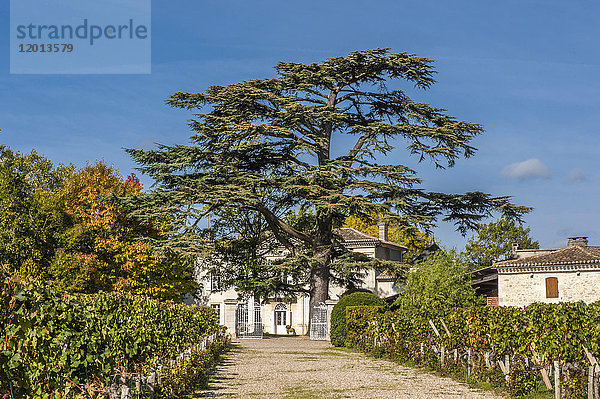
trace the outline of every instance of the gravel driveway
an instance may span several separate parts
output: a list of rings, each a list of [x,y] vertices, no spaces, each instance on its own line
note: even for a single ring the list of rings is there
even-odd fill
[[[297,399],[320,398],[461,398],[500,398],[489,392],[476,391],[451,379],[439,377],[395,364],[389,361],[370,358],[362,354],[332,347],[328,341],[311,341],[304,337],[278,337],[252,340],[251,339],[234,341],[234,348],[219,367],[216,375],[211,382],[208,390],[199,392],[196,398],[284,398]]]

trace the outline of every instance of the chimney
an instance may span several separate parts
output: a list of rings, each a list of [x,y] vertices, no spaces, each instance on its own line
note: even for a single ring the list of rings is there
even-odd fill
[[[379,232],[379,240],[384,241],[388,241],[388,224],[386,223],[380,223],[378,224]]]
[[[588,246],[588,237],[581,236],[579,237],[570,237],[568,238],[567,247],[578,246]]]
[[[512,259],[518,259],[518,243],[512,243]]]

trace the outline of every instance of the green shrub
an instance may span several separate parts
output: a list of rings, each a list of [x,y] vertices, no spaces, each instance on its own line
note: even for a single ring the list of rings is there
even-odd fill
[[[331,325],[330,334],[331,343],[337,347],[345,346],[347,333],[346,326],[346,307],[351,306],[379,306],[388,307],[385,301],[374,294],[366,292],[355,292],[353,293],[342,297],[332,310],[330,325]]]
[[[475,289],[471,285],[469,274],[466,274],[463,265],[457,261],[455,253],[438,251],[427,259],[416,264],[414,270],[408,273],[406,289],[400,293],[394,305],[395,307],[419,314],[428,314],[432,316],[436,313],[456,308],[484,305],[482,297],[476,295]]]

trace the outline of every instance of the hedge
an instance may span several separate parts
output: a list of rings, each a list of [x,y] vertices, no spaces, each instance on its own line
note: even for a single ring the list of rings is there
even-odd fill
[[[140,376],[159,368],[160,372],[156,375],[167,389],[163,389],[163,396],[169,396],[168,392],[176,391],[169,379],[170,373],[185,382],[180,373],[174,373],[170,366],[180,367],[185,362],[198,361],[203,356],[200,352],[222,350],[226,340],[218,323],[218,317],[212,309],[160,301],[148,298],[120,293],[103,293],[91,295],[64,295],[39,286],[23,286],[5,276],[0,282],[0,385],[0,395],[11,395],[16,398],[25,397],[70,397],[106,393],[116,380],[126,384],[130,375]],[[208,348],[204,339],[212,333],[214,338]],[[175,361],[182,352],[188,353],[182,361]],[[195,373],[195,382],[201,383],[200,373]]]
[[[444,313],[425,315],[403,311],[385,312],[378,308],[366,307],[347,308],[347,345],[366,351],[376,351],[401,360],[449,371],[467,371],[471,376],[505,386],[514,397],[527,396],[541,384],[542,369],[549,373],[556,361],[562,371],[560,386],[568,397],[583,397],[587,389],[587,375],[591,362],[585,352],[584,345],[596,359],[600,351],[600,303],[586,304],[579,302],[575,303],[545,304],[537,303],[524,308],[500,307],[476,307],[452,310]],[[506,374],[498,369],[499,363],[509,366]],[[600,378],[597,372],[593,376],[597,382]],[[431,324],[436,327],[437,335]]]
[[[374,294],[369,292],[363,292],[359,291],[343,296],[333,308],[331,315],[330,322],[331,327],[330,334],[331,343],[335,346],[345,346],[346,334],[346,308],[349,306],[365,305],[380,306],[387,306],[386,302]]]

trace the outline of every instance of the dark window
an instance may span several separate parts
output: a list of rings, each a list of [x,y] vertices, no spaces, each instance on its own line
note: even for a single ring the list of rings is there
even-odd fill
[[[216,275],[213,275],[211,272],[210,277],[210,290],[211,292],[220,291],[221,289],[221,280],[220,276]]]
[[[286,312],[284,311],[277,311],[275,312],[276,318],[276,325],[286,325]]]
[[[557,298],[559,297],[558,284],[558,279],[555,277],[549,277],[545,279],[546,283],[546,297],[549,298]]]

